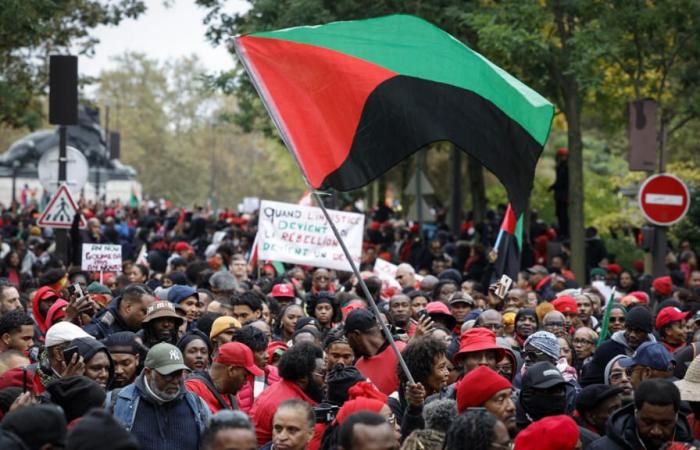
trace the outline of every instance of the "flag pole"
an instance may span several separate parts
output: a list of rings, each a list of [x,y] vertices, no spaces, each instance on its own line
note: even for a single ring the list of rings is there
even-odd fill
[[[237,36],[234,40],[234,48],[239,59],[249,76],[251,82],[260,96],[269,115],[276,127],[284,143],[300,170],[304,182],[322,211],[348,262],[360,286],[365,297],[369,303],[384,334],[396,355],[400,365],[409,382],[416,384],[388,328],[381,319],[379,310],[347,248],[343,239],[323,203],[318,192],[312,186],[295,151],[285,125],[270,105],[274,105],[265,86],[258,82],[260,78],[254,66],[249,63],[245,50],[239,43]]]
[[[322,211],[346,258],[351,267],[352,271],[357,279],[360,286],[365,297],[369,303],[384,334],[396,355],[400,365],[407,378],[410,383],[415,384],[415,381],[410,372],[402,356],[390,331],[386,325],[381,319],[380,312],[361,275],[342,237],[329,214],[319,194],[309,186],[309,187],[319,207]]]
[[[599,346],[604,342],[607,337],[609,325],[609,320],[613,304],[616,291],[616,287],[613,287],[609,297],[606,306],[603,319],[600,330],[600,333],[598,341],[596,345]]]

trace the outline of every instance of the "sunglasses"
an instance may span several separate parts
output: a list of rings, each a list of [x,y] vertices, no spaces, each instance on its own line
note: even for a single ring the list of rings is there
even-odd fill
[[[623,317],[610,317],[609,320],[610,323],[623,323],[625,322],[625,318]]]

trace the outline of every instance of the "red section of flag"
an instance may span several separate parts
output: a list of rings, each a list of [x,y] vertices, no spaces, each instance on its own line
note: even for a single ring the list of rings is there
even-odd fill
[[[517,219],[512,208],[509,202],[504,216],[504,218],[501,227],[503,231],[511,235],[515,234],[517,223]]]
[[[311,45],[276,39],[245,36],[237,39],[237,43],[263,95],[272,109],[271,113],[286,134],[288,142],[308,180],[314,188],[319,188],[327,176],[341,166],[348,156],[367,97],[382,82],[398,74],[377,65],[339,52]]]

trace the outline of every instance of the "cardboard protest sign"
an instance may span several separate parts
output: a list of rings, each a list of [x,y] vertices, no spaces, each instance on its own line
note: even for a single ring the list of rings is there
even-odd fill
[[[320,208],[264,200],[261,204],[258,228],[259,260],[272,260],[297,264],[321,267],[345,271],[352,270],[342,250]],[[364,216],[360,214],[328,210],[332,220],[338,229],[355,263],[359,266],[364,228]]]
[[[81,269],[85,271],[102,272],[121,272],[122,268],[122,254],[121,245],[107,244],[82,244],[82,258]]]

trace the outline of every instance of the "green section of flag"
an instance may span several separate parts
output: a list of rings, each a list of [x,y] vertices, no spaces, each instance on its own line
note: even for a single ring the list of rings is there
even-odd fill
[[[518,219],[516,224],[515,231],[514,235],[517,243],[518,249],[521,253],[522,252],[522,248],[523,228],[523,214],[521,214]]]
[[[250,36],[280,39],[331,49],[368,61],[400,74],[453,85],[476,93],[492,102],[513,120],[517,122],[540,144],[544,145],[548,137],[554,110],[552,104],[539,94],[444,31],[417,17],[405,15],[393,15],[367,20],[338,22],[317,26],[305,26],[269,32],[254,33]]]

